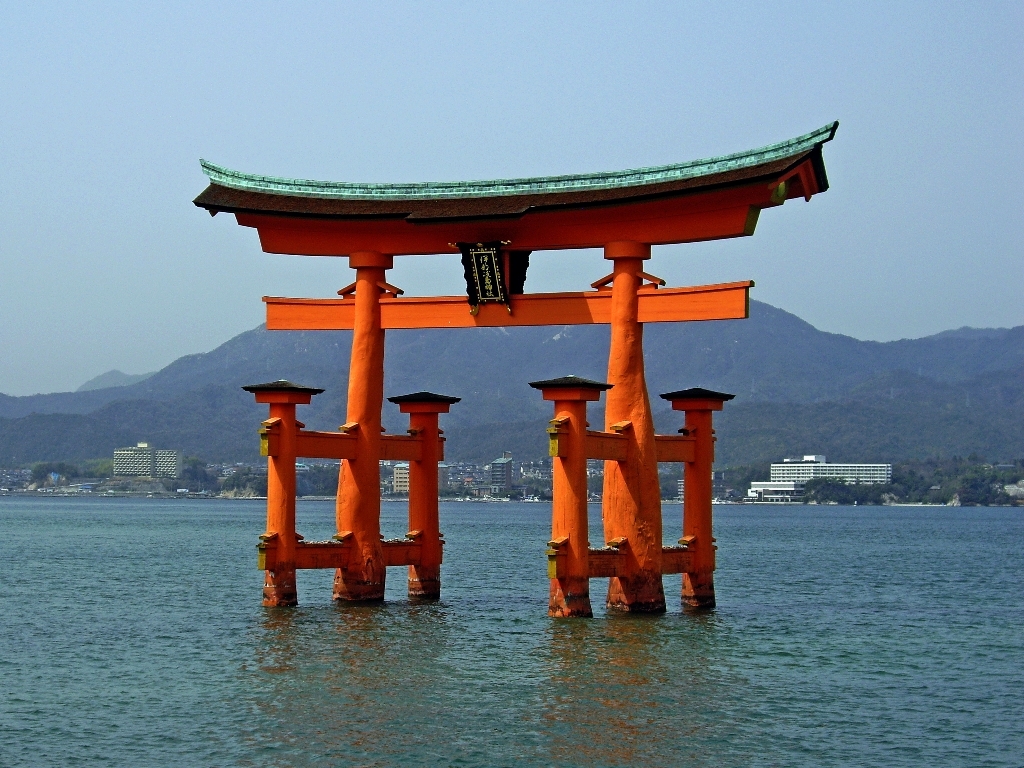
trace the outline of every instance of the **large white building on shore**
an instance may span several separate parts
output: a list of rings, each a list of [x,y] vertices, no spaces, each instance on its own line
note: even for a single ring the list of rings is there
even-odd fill
[[[781,463],[771,463],[770,480],[766,482],[752,482],[744,500],[751,502],[770,503],[790,503],[803,501],[805,483],[813,479],[824,478],[842,481],[848,484],[881,484],[890,483],[892,478],[892,464],[828,464],[824,455],[805,455],[798,459],[786,459]]]
[[[827,478],[841,480],[848,484],[861,483],[871,484],[892,482],[892,464],[861,464],[827,463],[825,455],[806,455],[799,459],[786,459],[781,463],[772,463],[771,468],[770,480],[802,482],[818,478]]]
[[[181,466],[181,452],[174,450],[156,449],[144,442],[140,442],[136,446],[116,449],[113,455],[113,475],[120,476],[162,477],[173,478],[180,476]]]

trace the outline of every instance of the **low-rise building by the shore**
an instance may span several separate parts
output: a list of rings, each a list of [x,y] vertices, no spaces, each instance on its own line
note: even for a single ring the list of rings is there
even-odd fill
[[[760,503],[799,503],[803,500],[805,483],[796,481],[756,481],[751,484],[744,501]]]

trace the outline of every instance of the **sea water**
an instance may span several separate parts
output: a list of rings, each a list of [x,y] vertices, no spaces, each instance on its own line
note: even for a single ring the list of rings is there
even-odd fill
[[[440,510],[446,541],[442,601],[430,605],[406,601],[404,569],[389,569],[386,602],[373,608],[333,604],[329,572],[301,572],[298,609],[263,609],[254,547],[265,516],[262,502],[216,500],[40,499],[0,496],[0,597],[0,766],[325,766],[367,765],[1024,766],[1024,510],[1004,508],[716,506],[718,609],[692,615],[679,610],[679,576],[665,578],[669,612],[657,617],[607,615],[602,607],[606,581],[591,581],[595,619],[549,620],[544,549],[550,529],[549,504],[448,503]],[[310,541],[334,534],[332,503],[299,501],[299,529]],[[381,523],[388,537],[406,533],[404,505],[385,503]],[[667,542],[679,536],[679,505],[665,505]],[[601,541],[598,510],[594,508],[591,541]]]

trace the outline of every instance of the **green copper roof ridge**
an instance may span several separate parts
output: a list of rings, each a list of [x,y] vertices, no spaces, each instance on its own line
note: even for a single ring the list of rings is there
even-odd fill
[[[789,140],[760,148],[718,157],[681,163],[611,172],[496,180],[441,182],[383,183],[331,182],[285,178],[242,173],[201,159],[201,167],[212,183],[244,191],[327,199],[368,200],[389,200],[446,199],[544,194],[623,188],[684,180],[759,165],[810,150],[832,139],[838,127],[836,121],[817,130]]]

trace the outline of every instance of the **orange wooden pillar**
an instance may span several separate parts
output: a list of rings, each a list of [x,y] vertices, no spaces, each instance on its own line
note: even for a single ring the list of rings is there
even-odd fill
[[[338,534],[351,532],[354,552],[347,567],[337,569],[334,582],[333,599],[352,601],[383,601],[386,570],[380,539],[380,480],[379,467],[384,368],[384,332],[381,326],[380,297],[386,269],[393,267],[393,257],[376,252],[350,253],[349,264],[356,270],[355,307],[347,401],[347,429],[356,431],[358,459],[344,459],[340,468],[336,513]]]
[[[685,412],[684,432],[694,439],[694,461],[684,463],[683,536],[681,540],[693,552],[692,569],[683,573],[682,588],[682,603],[689,608],[713,608],[715,604],[714,574],[716,548],[712,530],[712,478],[715,439],[712,423],[712,412],[722,410],[724,402],[733,399],[734,395],[697,388],[662,394],[662,398],[670,401],[673,409]]]
[[[629,438],[626,461],[605,461],[603,517],[605,539],[625,538],[627,557],[624,574],[610,579],[607,602],[609,608],[633,612],[661,612],[666,609],[661,569],[662,534],[661,508],[654,426],[645,378],[642,339],[643,327],[638,318],[638,292],[641,286],[643,261],[650,258],[650,245],[633,242],[613,242],[605,246],[605,258],[613,261],[611,328],[608,381],[613,387],[606,399],[606,431],[623,433]]]
[[[552,538],[548,549],[549,561],[550,593],[548,615],[554,617],[589,617],[593,615],[589,592],[589,543],[587,502],[586,445],[587,435],[586,402],[599,400],[601,392],[610,389],[611,385],[571,376],[556,379],[533,382],[529,385],[542,391],[544,400],[554,401],[554,418],[549,429],[553,492],[552,515]]]
[[[263,423],[261,446],[268,459],[267,523],[265,533],[261,535],[262,545],[276,548],[275,570],[266,570],[263,591],[263,605],[270,607],[297,605],[295,557],[298,539],[295,520],[296,488],[296,404],[309,404],[313,395],[323,393],[322,389],[303,387],[284,380],[242,387],[255,395],[256,402],[269,404],[269,419]]]
[[[390,402],[398,404],[401,412],[410,414],[410,434],[420,439],[421,448],[420,459],[409,461],[409,534],[420,546],[419,563],[408,566],[408,593],[411,598],[440,599],[443,547],[439,527],[438,465],[441,456],[440,445],[439,413],[449,413],[451,404],[459,402],[460,398],[425,392],[418,393],[388,398]]]

